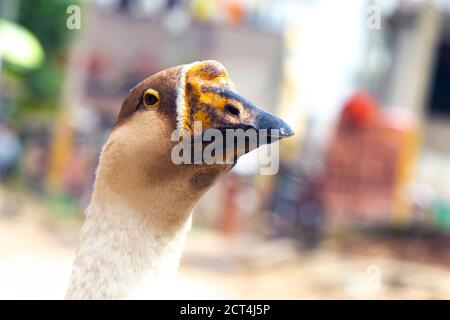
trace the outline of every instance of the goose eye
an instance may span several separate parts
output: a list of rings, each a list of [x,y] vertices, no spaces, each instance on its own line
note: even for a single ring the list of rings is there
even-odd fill
[[[144,92],[143,99],[143,103],[146,108],[151,108],[157,106],[159,102],[159,93],[156,91],[152,89],[148,89]]]

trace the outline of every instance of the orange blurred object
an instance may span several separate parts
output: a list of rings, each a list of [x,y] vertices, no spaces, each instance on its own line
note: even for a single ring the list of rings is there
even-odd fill
[[[229,24],[233,26],[240,25],[238,24],[242,23],[245,17],[245,9],[241,3],[237,1],[233,0],[226,0],[228,1],[223,1],[221,4],[223,8],[226,13],[226,19]]]
[[[343,109],[342,116],[342,120],[358,126],[367,126],[373,124],[375,121],[378,108],[378,104],[374,98],[368,93],[363,91],[358,91],[348,99],[345,103]]]

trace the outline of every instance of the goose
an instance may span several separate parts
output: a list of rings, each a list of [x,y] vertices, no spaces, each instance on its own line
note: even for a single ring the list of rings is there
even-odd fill
[[[158,297],[159,290],[172,282],[175,277],[192,219],[193,207],[202,195],[235,165],[227,163],[175,164],[171,157],[173,147],[176,143],[171,137],[174,131],[192,132],[194,123],[199,121],[204,128],[231,129],[246,128],[279,130],[279,139],[293,135],[292,129],[282,120],[269,112],[265,112],[237,93],[225,67],[217,61],[209,60],[173,67],[152,75],[135,86],[124,100],[114,125],[100,155],[91,200],[85,212],[85,217],[66,295],[66,299],[124,299],[137,297],[148,289]]]

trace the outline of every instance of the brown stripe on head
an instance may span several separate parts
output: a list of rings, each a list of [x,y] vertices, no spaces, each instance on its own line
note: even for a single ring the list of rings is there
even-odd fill
[[[142,81],[133,88],[130,91],[128,95],[124,101],[120,110],[114,128],[122,124],[136,112],[142,104],[143,93],[148,89],[154,89],[159,93],[160,99],[160,106],[156,111],[167,117],[175,124],[176,120],[176,108],[177,92],[180,80],[179,78],[180,70],[183,66],[177,66],[162,71],[155,74]]]

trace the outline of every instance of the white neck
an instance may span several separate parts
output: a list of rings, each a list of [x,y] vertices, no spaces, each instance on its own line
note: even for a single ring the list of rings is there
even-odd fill
[[[103,195],[108,194],[108,198],[96,196],[94,192],[92,201],[86,211],[86,220],[81,232],[81,239],[74,265],[70,284],[66,298],[71,299],[109,299],[133,297],[142,291],[144,286],[156,292],[161,284],[167,285],[167,280],[175,277],[181,255],[191,223],[191,213],[186,213],[186,220],[173,232],[164,232],[151,218],[151,212],[140,212],[128,205],[116,194],[102,190]],[[152,292],[146,291],[151,297]]]

